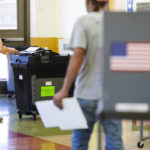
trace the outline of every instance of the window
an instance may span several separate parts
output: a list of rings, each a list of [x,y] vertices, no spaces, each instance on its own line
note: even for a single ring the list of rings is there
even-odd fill
[[[134,0],[134,11],[150,11],[150,0]]]
[[[17,0],[0,0],[0,30],[12,30],[17,29]]]

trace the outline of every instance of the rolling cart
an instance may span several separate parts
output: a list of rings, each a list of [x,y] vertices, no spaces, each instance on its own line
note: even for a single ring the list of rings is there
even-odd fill
[[[139,148],[143,148],[144,146],[144,141],[150,139],[150,136],[144,138],[143,135],[143,120],[141,120],[140,123],[140,140],[137,144],[138,149]]]
[[[7,97],[10,98],[15,98],[15,93],[14,80],[14,76],[11,64],[13,54],[9,54],[7,57],[8,61],[8,74],[7,89],[8,92]]]

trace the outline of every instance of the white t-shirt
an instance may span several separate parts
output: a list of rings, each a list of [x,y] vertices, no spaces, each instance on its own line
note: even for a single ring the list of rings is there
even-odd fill
[[[92,100],[98,100],[101,96],[102,92],[101,91],[101,62],[100,64],[101,59],[100,56],[101,56],[100,52],[101,52],[100,48],[102,48],[102,21],[103,13],[101,12],[92,12],[88,14],[79,18],[76,22],[73,30],[72,35],[69,46],[71,48],[75,48],[79,47],[84,49],[85,51],[85,55],[84,60],[78,75],[75,82],[75,88],[74,95],[78,98],[80,98]]]

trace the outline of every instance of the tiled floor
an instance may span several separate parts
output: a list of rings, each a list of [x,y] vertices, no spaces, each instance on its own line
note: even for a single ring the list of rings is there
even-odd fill
[[[61,131],[57,128],[52,128],[48,129],[44,128],[44,127],[39,116],[38,116],[36,121],[34,121],[32,116],[28,115],[24,115],[22,120],[19,119],[17,112],[15,99],[9,99],[1,96],[0,101],[0,114],[4,119],[2,123],[0,123],[0,150],[70,150],[71,146],[71,131]],[[123,137],[125,148],[125,150],[138,150],[137,146],[137,142],[138,142],[140,138],[139,127],[139,122],[133,122],[130,120],[123,120]],[[89,147],[89,150],[97,150],[97,126],[96,124],[90,141]],[[145,137],[150,135],[150,122],[144,122],[144,135]],[[146,140],[145,143],[143,150],[150,150],[150,140]],[[104,150],[104,135],[103,133],[101,134],[102,138],[102,150]]]

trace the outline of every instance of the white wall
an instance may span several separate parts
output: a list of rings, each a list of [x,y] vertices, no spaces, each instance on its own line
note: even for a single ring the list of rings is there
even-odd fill
[[[117,11],[126,11],[127,9],[126,10],[127,6],[127,0],[114,0],[114,10]]]
[[[85,0],[61,0],[63,1],[62,6],[63,15],[62,18],[63,19],[62,22],[62,35],[67,38],[69,38],[72,31],[73,26],[77,18],[82,15],[85,15],[86,13]]]
[[[58,0],[36,0],[36,5],[34,6],[36,6],[35,10],[36,18],[35,22],[36,34],[37,37],[56,37],[57,35],[56,31],[56,27],[57,21],[58,19],[56,15],[56,11],[60,11],[59,10],[56,6]]]
[[[80,16],[84,14],[86,14],[85,5],[85,0],[32,0],[31,5],[31,37],[61,37],[66,38],[70,37],[71,32],[73,27],[74,21]]]

